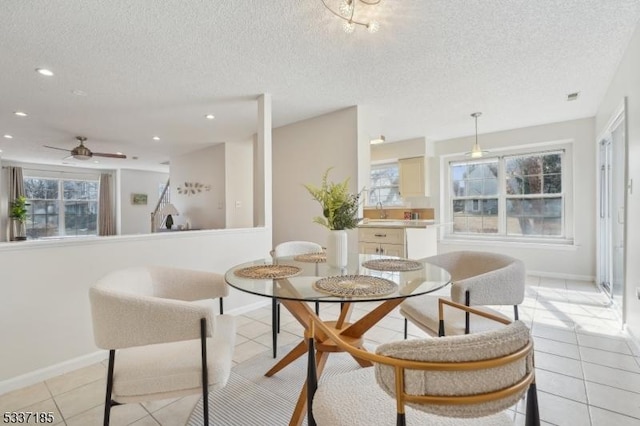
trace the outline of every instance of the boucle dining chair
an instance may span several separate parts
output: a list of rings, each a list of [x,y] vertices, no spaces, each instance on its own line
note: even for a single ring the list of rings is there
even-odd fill
[[[527,393],[525,425],[529,426],[540,425],[533,359],[533,342],[528,328],[520,321],[513,322],[454,302],[444,301],[453,307],[497,322],[501,328],[476,334],[398,341],[381,345],[372,353],[353,347],[320,322],[314,321],[313,327],[320,333],[325,333],[339,347],[355,357],[371,361],[374,366],[324,378],[318,385],[314,352],[314,330],[310,331],[308,339],[309,350],[308,371],[308,425],[328,426],[389,425],[438,425],[458,426],[471,425],[513,425],[515,414],[504,411],[516,404]]]
[[[452,282],[448,296],[450,300],[468,306],[483,306],[482,309],[495,315],[505,317],[495,310],[485,305],[513,305],[515,320],[519,319],[518,306],[524,300],[525,284],[525,267],[521,260],[508,256],[494,253],[475,251],[457,251],[425,258],[427,262],[442,267],[450,273]],[[500,327],[493,321],[479,317],[471,318],[468,312],[453,309],[444,331],[438,320],[438,300],[444,294],[436,293],[407,299],[400,306],[400,312],[404,317],[404,336],[407,337],[408,321],[410,321],[431,336],[446,335],[466,334],[493,329]]]
[[[277,258],[312,253],[318,253],[323,251],[323,247],[319,244],[307,241],[289,241],[278,244],[270,253],[277,263]],[[280,331],[280,305],[278,299],[274,298],[272,300],[272,334],[273,358],[276,358],[277,354],[277,336]],[[319,303],[316,302],[315,307],[317,315],[319,313]]]
[[[228,288],[222,276],[214,273],[156,266],[128,268],[111,272],[93,285],[89,291],[95,343],[100,348],[109,350],[109,358],[104,415],[104,426],[109,424],[111,407],[122,404],[177,397],[200,392],[203,396],[205,424],[208,424],[208,390],[225,387],[230,374],[235,341],[235,319],[228,315],[214,315],[215,299],[228,296]]]

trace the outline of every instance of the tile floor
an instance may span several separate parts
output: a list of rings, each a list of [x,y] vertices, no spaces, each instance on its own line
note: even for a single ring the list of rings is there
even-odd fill
[[[607,306],[607,299],[594,286],[584,282],[534,277],[527,277],[526,299],[520,309],[521,319],[531,327],[535,342],[538,391],[541,417],[544,424],[580,426],[640,425],[640,352],[620,329],[614,313]],[[103,362],[56,377],[41,383],[0,396],[0,412],[13,411],[53,411],[57,425],[80,426],[101,425],[106,369]],[[118,406],[112,410],[112,425],[169,426],[184,425],[200,395],[194,395],[184,398]],[[270,351],[270,305],[238,317],[238,333],[234,363],[240,363],[263,351]],[[394,311],[366,335],[370,346],[402,338],[403,319]],[[303,330],[284,308],[279,343],[283,345],[297,341]],[[524,424],[524,403],[519,403],[514,412],[516,424]],[[331,317],[337,313],[337,306],[322,308],[322,317]],[[416,327],[410,327],[410,333],[412,338],[424,336]],[[365,314],[367,307],[361,304],[354,311],[355,316]],[[511,314],[512,309],[506,308],[505,313]]]

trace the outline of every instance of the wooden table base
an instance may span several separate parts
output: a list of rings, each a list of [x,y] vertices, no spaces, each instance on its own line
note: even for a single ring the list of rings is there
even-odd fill
[[[360,319],[352,323],[348,322],[353,308],[353,303],[344,303],[339,317],[336,321],[324,322],[355,347],[363,349],[364,334],[379,321],[401,303],[405,299],[399,298],[384,301],[369,313]],[[305,329],[305,337],[308,338],[312,318],[319,319],[313,310],[308,306],[306,302],[280,299],[280,301]],[[342,352],[328,337],[325,333],[321,332],[315,329],[317,375],[320,377],[324,368],[329,355],[336,352]],[[270,377],[290,364],[303,355],[307,353],[307,346],[306,339],[304,339],[268,371],[265,375]],[[306,413],[306,395],[307,385],[305,381],[290,422],[289,426],[300,426]],[[372,365],[369,361],[354,358],[361,367],[368,367]]]

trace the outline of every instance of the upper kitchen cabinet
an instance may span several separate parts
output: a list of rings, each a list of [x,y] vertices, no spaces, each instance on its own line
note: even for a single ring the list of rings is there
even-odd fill
[[[429,187],[427,179],[428,173],[424,156],[420,156],[418,157],[406,158],[398,160],[399,166],[399,186],[400,196],[404,199],[411,197],[422,197],[429,196]]]

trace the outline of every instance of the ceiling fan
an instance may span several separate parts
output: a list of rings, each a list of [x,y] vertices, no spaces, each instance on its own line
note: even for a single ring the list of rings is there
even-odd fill
[[[95,156],[112,158],[127,159],[126,155],[118,153],[101,153],[93,152],[83,144],[87,139],[86,137],[78,136],[75,138],[79,141],[80,145],[70,150],[51,146],[43,145],[46,147],[52,149],[62,150],[71,153],[71,157],[81,160],[87,160]]]

